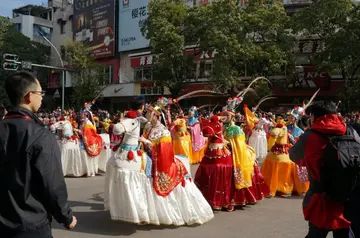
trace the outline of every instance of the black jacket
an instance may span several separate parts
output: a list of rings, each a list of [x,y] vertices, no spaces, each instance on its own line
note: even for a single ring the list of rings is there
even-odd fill
[[[0,235],[4,231],[20,232],[41,229],[50,223],[52,215],[60,224],[69,225],[72,221],[72,212],[69,206],[68,201],[67,188],[64,180],[61,163],[61,156],[59,147],[55,138],[42,124],[38,118],[29,110],[22,108],[13,108],[7,115],[5,119],[0,122],[0,207]]]

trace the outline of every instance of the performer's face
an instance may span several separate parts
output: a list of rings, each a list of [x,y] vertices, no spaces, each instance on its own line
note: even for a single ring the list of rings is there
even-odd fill
[[[152,122],[157,120],[157,116],[152,112],[149,110],[146,112],[146,118],[147,120]]]

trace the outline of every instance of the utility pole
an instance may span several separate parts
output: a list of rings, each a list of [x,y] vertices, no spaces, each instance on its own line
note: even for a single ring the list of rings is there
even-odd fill
[[[38,33],[42,36],[44,40],[48,42],[53,49],[54,49],[58,56],[60,60],[61,66],[63,68],[62,73],[62,108],[61,106],[62,112],[64,112],[65,94],[65,76],[66,70],[64,68],[64,64],[61,55],[57,49],[47,37],[39,30]]]

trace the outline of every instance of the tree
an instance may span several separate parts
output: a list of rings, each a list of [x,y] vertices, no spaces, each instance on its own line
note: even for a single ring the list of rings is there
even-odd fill
[[[184,84],[197,79],[194,75],[194,57],[205,52],[216,53],[213,65],[212,75],[208,78],[218,84],[232,85],[238,83],[243,76],[267,76],[284,72],[285,66],[290,69],[293,62],[294,39],[286,29],[289,19],[282,5],[275,2],[268,6],[257,0],[252,0],[247,8],[237,7],[234,0],[224,0],[214,1],[210,4],[199,5],[189,8],[184,1],[170,2],[166,0],[152,0],[149,5],[149,16],[142,29],[144,35],[149,39],[152,52],[157,55],[157,68],[155,78],[159,83],[168,87],[173,94],[177,94]],[[194,54],[190,54],[184,51],[192,46]]]
[[[73,87],[73,101],[76,106],[81,107],[83,106],[85,102],[91,101],[95,99],[101,92],[106,82],[105,77],[104,69],[102,65],[96,62],[95,58],[92,54],[91,48],[86,44],[82,42],[74,41],[76,42],[69,42],[65,44],[65,59],[76,71],[72,73]]]
[[[50,47],[37,42],[32,41],[21,33],[16,30],[16,26],[10,22],[10,20],[4,17],[0,17],[0,55],[1,57],[0,62],[1,66],[0,71],[0,103],[7,106],[10,104],[4,91],[4,80],[13,72],[3,70],[2,66],[4,62],[2,56],[4,53],[8,53],[17,54],[20,60],[29,61],[33,63],[40,64],[47,64],[49,60],[50,52]],[[33,71],[41,83],[47,80],[48,74],[48,70],[44,69],[34,69]]]
[[[360,101],[358,96],[360,92],[359,88],[360,64],[360,31],[359,27],[360,19],[360,6],[354,6],[351,0],[329,0],[325,1],[315,1],[310,7],[303,9],[296,13],[293,19],[293,26],[295,33],[299,33],[306,38],[313,38],[317,39],[323,44],[324,48],[318,53],[310,58],[312,64],[316,65],[318,69],[326,70],[330,73],[335,74],[341,74],[345,84],[344,88],[340,92],[340,97],[345,99],[344,103],[348,111],[350,108],[350,101],[357,105]]]

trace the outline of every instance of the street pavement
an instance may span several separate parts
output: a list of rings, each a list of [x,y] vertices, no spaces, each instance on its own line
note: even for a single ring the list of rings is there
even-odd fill
[[[203,225],[190,227],[140,226],[111,220],[109,212],[103,210],[104,173],[95,177],[83,178],[66,178],[68,189],[70,204],[78,220],[78,224],[74,230],[68,231],[53,221],[53,234],[54,238],[93,238],[118,237],[127,236],[135,238],[143,238],[147,237],[162,238],[199,238],[203,237],[210,238],[270,238],[274,237],[279,238],[304,238],[307,230],[307,224],[303,219],[301,207],[302,197],[282,198],[275,198],[267,199],[254,206],[248,206],[241,210],[237,210],[233,212],[215,212],[215,218],[211,221]],[[193,175],[198,166],[192,166]]]

